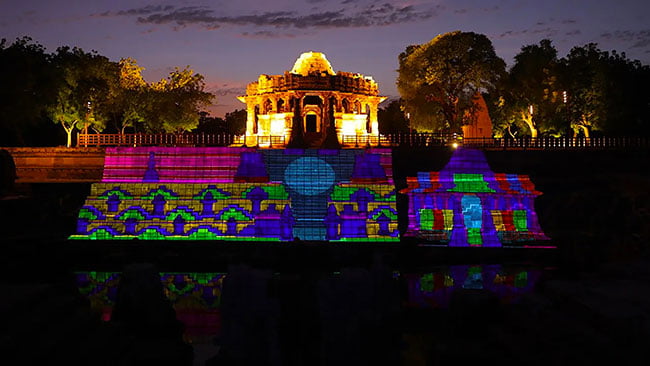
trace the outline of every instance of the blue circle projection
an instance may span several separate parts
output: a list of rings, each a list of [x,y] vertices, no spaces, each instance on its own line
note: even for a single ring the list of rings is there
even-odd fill
[[[306,195],[311,196],[319,194],[326,191],[333,185],[335,178],[335,173],[331,166],[326,162],[320,159],[313,157],[302,157],[290,163],[285,170],[284,175],[284,182],[292,189],[302,195]]]

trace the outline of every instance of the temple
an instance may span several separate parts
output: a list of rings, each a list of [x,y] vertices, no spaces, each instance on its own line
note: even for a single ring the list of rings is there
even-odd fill
[[[495,173],[491,171],[482,151],[468,148],[459,148],[454,153],[448,164],[439,172],[419,172],[417,177],[407,177],[407,187],[399,192],[408,195],[409,200],[408,217],[408,228],[404,235],[455,246],[477,246],[500,247],[504,245],[523,245],[548,239],[540,227],[534,207],[534,199],[541,194],[526,175]]]
[[[324,54],[316,52],[306,52],[299,57],[290,71],[285,71],[283,75],[260,75],[257,81],[247,85],[246,95],[237,98],[247,106],[246,145],[264,147],[270,146],[277,147],[287,146],[333,148],[358,145],[361,139],[364,145],[377,145],[379,136],[377,114],[378,106],[386,97],[379,96],[377,83],[370,77],[359,74],[339,71],[336,74]]]

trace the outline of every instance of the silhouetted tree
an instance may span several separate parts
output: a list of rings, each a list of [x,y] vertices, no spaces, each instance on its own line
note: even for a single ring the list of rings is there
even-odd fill
[[[197,128],[192,131],[197,133],[218,134],[224,134],[229,133],[226,123],[224,119],[218,117],[214,117],[210,116],[208,112],[204,111],[199,113],[199,122]]]
[[[650,69],[636,61],[629,61],[624,54],[610,53],[600,50],[594,42],[581,47],[574,47],[566,57],[562,59],[561,81],[567,93],[567,105],[571,126],[575,133],[583,132],[585,136],[589,137],[593,131],[601,131],[607,134],[628,134],[632,131],[639,133],[648,132],[648,117],[650,110],[650,93],[647,89],[647,83],[650,79]]]
[[[381,134],[389,134],[409,132],[409,122],[405,115],[403,108],[401,104],[401,100],[392,100],[392,101],[378,110],[378,118],[379,130]]]
[[[47,108],[54,103],[56,96],[56,74],[52,67],[51,56],[45,53],[45,49],[40,44],[33,42],[31,38],[25,37],[8,44],[4,38],[0,42],[0,145],[8,146],[13,145],[29,145],[36,141],[34,137],[41,131],[50,132],[48,128],[50,124],[45,115]]]
[[[226,127],[228,133],[239,135],[243,135],[246,131],[247,111],[243,109],[237,109],[231,112],[226,113],[225,118]]]

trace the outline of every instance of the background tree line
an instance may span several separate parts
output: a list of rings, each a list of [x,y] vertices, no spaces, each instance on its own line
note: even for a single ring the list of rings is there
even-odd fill
[[[422,132],[460,132],[462,125],[469,123],[476,106],[471,100],[479,93],[485,98],[493,124],[493,132],[495,137],[548,136],[591,136],[595,134],[611,136],[650,136],[650,67],[635,60],[628,59],[624,53],[602,51],[593,43],[575,47],[564,57],[560,58],[551,40],[543,39],[537,44],[523,46],[514,59],[514,63],[507,71],[505,62],[497,56],[490,40],[482,34],[455,31],[438,36],[423,45],[410,45],[400,54],[397,85],[402,99],[392,102],[380,110],[380,130],[403,130],[409,128]],[[397,113],[398,108],[403,116],[410,116],[407,121]]]
[[[73,131],[79,130],[89,133],[105,132],[110,133],[145,132],[149,133],[195,131],[241,133],[246,119],[239,110],[227,115],[226,120],[211,117],[202,110],[214,101],[214,95],[206,91],[203,76],[186,67],[176,68],[164,79],[149,83],[143,80],[142,69],[134,59],[126,58],[114,62],[94,51],[87,52],[79,48],[59,47],[54,53],[47,53],[43,47],[26,36],[9,44],[4,39],[0,41],[0,134],[0,146],[42,146],[61,145],[65,139],[70,147]]]

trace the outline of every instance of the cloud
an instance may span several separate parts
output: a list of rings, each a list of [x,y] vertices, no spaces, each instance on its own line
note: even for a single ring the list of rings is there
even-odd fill
[[[290,33],[281,33],[273,31],[265,30],[253,32],[242,32],[241,35],[246,38],[266,39],[275,38],[295,38],[297,35]]]
[[[163,11],[159,11],[150,13],[142,13],[147,16],[141,16],[137,18],[138,23],[151,24],[164,24],[173,23],[182,26],[198,23],[213,27],[216,25],[217,18],[211,15],[212,11],[205,7],[193,6],[189,6],[176,9],[167,7]]]
[[[602,33],[600,37],[607,40],[611,40],[632,43],[631,48],[645,48],[650,47],[650,29],[645,30],[634,31],[628,30],[618,30],[610,32]]]
[[[525,29],[517,31],[509,30],[502,33],[497,38],[502,38],[517,37],[525,35],[533,35],[545,37],[549,38],[558,34],[558,30],[550,27],[543,28],[537,28]]]
[[[552,17],[545,20],[538,20],[533,27],[519,30],[508,30],[498,35],[497,38],[528,36],[533,35],[538,37],[541,36],[545,38],[549,38],[562,33],[567,36],[573,36],[581,34],[581,31],[577,29],[566,29],[568,25],[573,25],[579,22],[575,19],[571,19],[569,18],[561,20],[557,20]]]
[[[171,11],[174,7],[170,5],[162,6],[164,5],[148,5],[138,8],[134,8],[125,10],[121,10],[114,12],[107,11],[102,13],[96,14],[91,14],[91,16],[97,16],[104,17],[117,16],[140,15],[152,14],[152,13],[164,11]]]
[[[440,6],[428,9],[417,8],[411,5],[407,6],[400,6],[392,5],[389,1],[379,4],[372,3],[362,7],[356,5],[352,8],[330,9],[303,14],[297,11],[272,11],[261,13],[242,14],[227,16],[218,14],[212,8],[205,6],[191,6],[177,7],[170,5],[150,5],[138,8],[102,13],[97,16],[136,16],[139,24],[154,24],[158,25],[167,24],[177,28],[193,25],[209,29],[216,29],[224,25],[306,29],[307,28],[351,28],[381,26],[418,21],[436,16],[442,8]],[[343,5],[354,1],[345,0]],[[312,0],[306,0],[310,2],[321,2]],[[251,35],[257,32],[246,32]]]
[[[233,86],[229,86],[227,83],[223,85],[217,86],[207,89],[209,91],[217,96],[225,97],[226,96],[235,96],[244,95],[246,92],[246,87],[237,86],[237,87]]]

